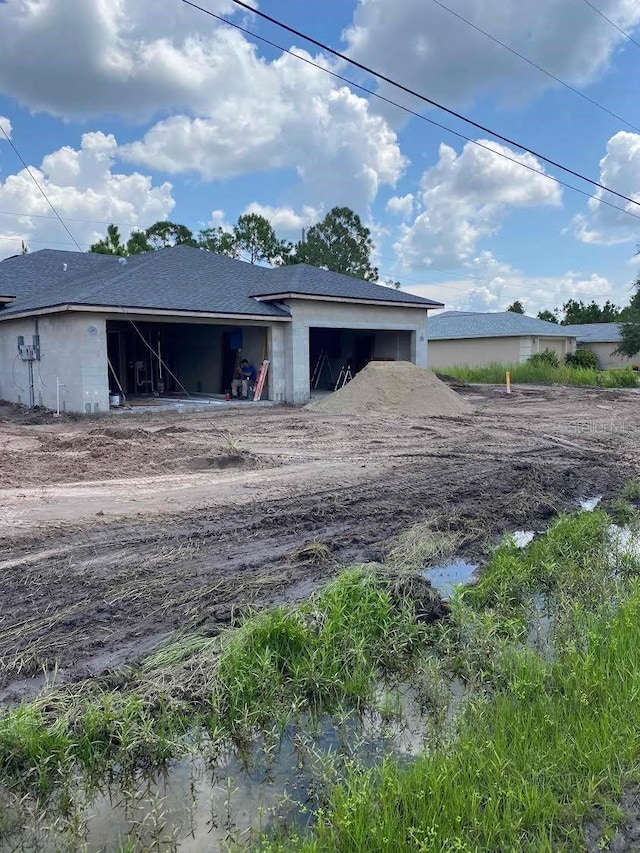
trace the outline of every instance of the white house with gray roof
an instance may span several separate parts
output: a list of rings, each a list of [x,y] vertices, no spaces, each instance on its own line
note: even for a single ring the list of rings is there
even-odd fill
[[[590,323],[592,324],[569,325],[563,327],[576,336],[578,347],[588,349],[596,354],[601,368],[619,368],[632,366],[640,368],[640,353],[632,358],[628,358],[615,352],[622,340],[620,325],[616,323]]]
[[[474,312],[448,311],[432,316],[429,321],[429,365],[435,369],[457,366],[484,366],[496,363],[507,365],[525,362],[532,354],[552,349],[562,361],[567,353],[576,350],[576,333],[568,331],[566,327],[513,312],[478,313]]]
[[[270,361],[266,398],[276,402],[303,403],[309,399],[311,386],[331,388],[342,366],[348,364],[355,373],[371,360],[404,360],[427,366],[427,311],[444,307],[440,303],[354,278],[305,265],[268,269],[190,247],[180,246],[126,258],[46,249],[0,261],[0,342],[0,399],[54,408],[58,383],[62,409],[91,413],[108,409],[110,394],[122,390],[129,399],[182,394],[216,396],[227,392],[240,355],[258,367],[265,358]],[[316,369],[322,360],[323,369],[316,377]]]

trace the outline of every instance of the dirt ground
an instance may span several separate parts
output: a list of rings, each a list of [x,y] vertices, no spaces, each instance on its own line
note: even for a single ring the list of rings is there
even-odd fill
[[[32,696],[48,677],[65,680],[95,676],[133,661],[176,629],[218,630],[248,605],[303,598],[344,562],[382,561],[389,539],[419,521],[430,518],[436,528],[465,532],[465,555],[476,556],[506,530],[540,528],[550,516],[598,493],[611,498],[631,476],[639,473],[640,393],[577,389],[518,389],[509,397],[500,388],[461,389],[476,409],[470,416],[425,419],[378,415],[375,419],[320,414],[298,409],[241,407],[185,413],[157,412],[57,420],[43,413],[25,414],[8,405],[0,408],[0,701]],[[318,564],[304,548],[317,541],[330,548],[333,560]]]

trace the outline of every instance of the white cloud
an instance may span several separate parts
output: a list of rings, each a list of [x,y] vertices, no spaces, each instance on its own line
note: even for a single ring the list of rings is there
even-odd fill
[[[387,202],[386,207],[386,211],[393,215],[402,217],[403,219],[407,219],[412,215],[414,208],[414,197],[411,193],[401,197],[395,196],[390,198]]]
[[[163,118],[146,131],[143,139],[124,147],[119,155],[135,164],[172,174],[196,172],[207,181],[276,169],[295,171],[299,177],[299,190],[286,199],[288,204],[348,204],[361,210],[375,198],[380,185],[394,186],[405,165],[395,134],[380,115],[371,113],[368,102],[324,73],[287,54],[267,61],[242,34],[179,2],[163,0],[7,0],[0,4],[0,90],[33,110],[43,110],[66,119],[115,114],[145,122],[162,113]],[[207,8],[227,14],[238,8],[229,0],[213,0]],[[322,56],[315,61],[328,64]]]
[[[65,219],[74,237],[84,248],[106,233],[106,222],[124,223],[119,230],[125,239],[130,229],[125,225],[146,226],[166,217],[175,205],[170,182],[154,186],[150,177],[137,173],[123,174],[112,171],[117,144],[113,136],[98,132],[84,134],[79,150],[66,146],[44,157],[39,168],[31,167],[31,171],[61,217]],[[34,250],[46,246],[74,249],[70,237],[55,218],[51,208],[25,169],[0,181],[0,211],[17,212],[19,216],[0,215],[0,258],[19,252],[22,240]],[[72,220],[92,220],[96,222],[76,221]]]
[[[210,83],[226,60],[224,47],[229,38],[213,19],[179,2],[171,3],[165,0],[6,0],[0,6],[0,90],[33,110],[43,110],[66,118],[115,113],[142,119],[160,110],[189,107],[196,110],[211,98]],[[231,14],[238,8],[229,0],[210,0],[206,6],[216,13]]]
[[[225,62],[220,62],[220,76],[210,88],[213,93],[204,115],[196,118],[185,115],[172,116],[155,124],[141,140],[123,148],[120,154],[131,161],[153,169],[175,173],[195,171],[209,180],[268,170],[295,168],[301,181],[300,195],[311,205],[348,204],[361,210],[375,198],[381,184],[394,185],[406,165],[395,134],[381,117],[371,113],[368,102],[345,87],[339,87],[324,73],[285,55],[269,63],[258,58],[247,44],[233,35],[234,44],[229,44]]]
[[[434,99],[461,103],[495,90],[520,98],[557,84],[434,3],[423,0],[360,0],[351,26],[345,33],[349,56]],[[484,0],[446,0],[445,5],[557,76],[576,86],[587,85],[607,70],[615,47],[624,42],[624,36],[586,5],[570,0],[540,0],[534,3],[511,0],[488,3]],[[599,0],[598,7],[623,29],[631,30],[640,23],[640,5],[633,0]],[[384,86],[385,94],[393,92],[394,100],[399,97],[398,91]]]
[[[493,141],[479,140],[485,148],[467,142],[460,154],[447,145],[440,145],[439,162],[424,173],[421,182],[421,192],[416,202],[418,213],[412,224],[401,226],[400,237],[394,246],[399,259],[404,268],[421,269],[438,265],[455,266],[468,262],[474,257],[480,239],[497,233],[508,210],[515,208],[560,205],[562,196],[560,186],[547,178],[541,165],[532,155],[518,153]],[[494,150],[506,154],[511,160],[495,155]]]
[[[598,245],[611,245],[628,242],[637,242],[640,232],[640,206],[623,200],[599,189],[595,193],[596,198],[603,199],[620,208],[620,212],[593,199],[589,200],[587,213],[574,217],[572,224],[574,234],[581,242]],[[635,200],[640,204],[640,135],[621,131],[609,139],[606,154],[600,162],[600,183]],[[629,213],[639,218],[634,219]]]
[[[12,130],[12,126],[11,122],[7,117],[0,115],[0,128],[6,133],[9,138],[11,138]],[[0,141],[5,141],[5,136],[2,134],[0,134]]]
[[[405,289],[409,292],[435,299],[445,303],[448,310],[466,310],[482,312],[504,310],[517,299],[522,302],[528,315],[535,317],[540,310],[561,308],[564,303],[573,298],[587,302],[594,300],[602,305],[608,298],[622,305],[627,304],[629,300],[628,286],[624,284],[615,285],[603,275],[571,271],[555,276],[531,276],[497,260],[490,252],[485,252],[472,260],[468,267],[470,275],[475,277],[418,285],[408,284]]]
[[[214,229],[219,227],[228,232],[232,230],[232,226],[227,222],[225,210],[220,209],[212,210],[207,226]]]
[[[298,211],[289,206],[276,207],[253,202],[245,209],[244,213],[255,213],[265,217],[272,225],[278,236],[287,238],[295,241],[301,238],[302,229],[312,226],[322,218],[322,210],[309,206],[304,206]]]

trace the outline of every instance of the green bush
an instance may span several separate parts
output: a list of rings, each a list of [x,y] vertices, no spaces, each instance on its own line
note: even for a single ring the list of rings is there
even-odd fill
[[[541,352],[536,353],[529,357],[528,363],[535,366],[541,366],[546,365],[558,368],[560,365],[559,359],[557,353],[551,349],[547,348]]]
[[[599,365],[599,361],[597,355],[590,350],[579,348],[573,353],[567,353],[565,360],[566,365],[574,368],[591,369],[598,369]]]

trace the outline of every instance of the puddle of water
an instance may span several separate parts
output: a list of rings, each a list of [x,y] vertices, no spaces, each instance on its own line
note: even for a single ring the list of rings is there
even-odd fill
[[[515,542],[516,546],[521,549],[527,546],[534,539],[535,535],[535,531],[527,531],[519,530],[512,533],[511,535]]]
[[[545,594],[539,593],[533,597],[527,641],[527,645],[533,648],[544,658],[551,661],[554,657],[555,651],[553,632],[555,624],[555,618],[550,610],[549,601]]]
[[[457,585],[464,585],[472,582],[474,574],[479,565],[469,563],[463,560],[454,560],[449,563],[438,566],[428,569],[424,572],[425,576],[440,593],[443,598],[449,598],[453,593]]]
[[[289,741],[284,743],[274,761],[262,762],[249,770],[241,768],[236,760],[230,760],[226,766],[212,771],[201,758],[175,763],[166,778],[142,783],[135,792],[113,791],[101,797],[93,804],[87,826],[87,841],[91,850],[113,850],[126,841],[133,842],[134,849],[178,850],[182,853],[208,853],[246,844],[260,831],[268,828],[274,819],[287,821],[301,826],[307,822],[300,805],[304,801],[314,769],[309,769],[306,784],[300,766],[300,758],[293,744]]]
[[[640,532],[629,527],[612,524],[609,529],[613,551],[619,556],[627,555],[632,558],[640,559]]]
[[[603,496],[599,495],[588,499],[584,499],[579,501],[579,506],[584,510],[588,511],[592,511],[599,505],[602,500]]]
[[[372,711],[338,720],[327,715],[315,725],[305,717],[272,742],[258,742],[242,761],[232,749],[217,758],[214,768],[200,755],[172,763],[165,777],[139,777],[125,788],[115,785],[88,801],[82,792],[77,793],[81,819],[65,828],[61,822],[55,832],[48,833],[32,847],[44,853],[73,849],[79,826],[84,850],[117,851],[128,844],[133,849],[155,850],[159,853],[209,853],[213,851],[242,850],[271,826],[307,827],[317,807],[321,805],[328,789],[342,778],[346,768],[354,761],[364,766],[373,766],[390,754],[407,761],[427,750],[434,719],[431,711],[421,706],[416,688],[405,683],[387,686],[381,684],[376,692],[377,704],[384,712]],[[447,681],[440,686],[446,725],[450,723],[469,693],[462,683]],[[11,849],[32,849],[18,845]]]

